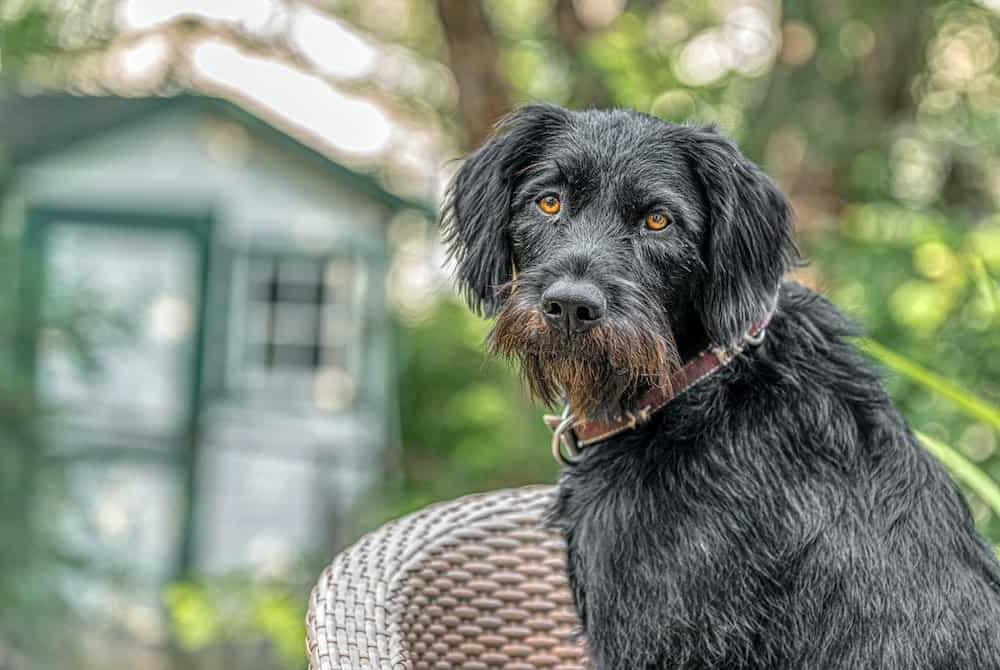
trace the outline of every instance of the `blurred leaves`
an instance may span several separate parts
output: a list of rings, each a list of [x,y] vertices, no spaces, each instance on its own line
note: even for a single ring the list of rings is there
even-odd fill
[[[305,667],[305,594],[287,585],[276,583],[263,583],[236,575],[224,578],[194,582],[182,582],[171,585],[164,591],[164,599],[170,618],[174,639],[185,652],[204,653],[214,649],[233,662],[237,659],[248,667]]]
[[[3,69],[18,70],[32,55],[43,54],[52,47],[49,36],[49,16],[42,4],[33,2],[25,3],[14,2],[14,6],[21,4],[21,9],[9,16],[5,16],[5,8],[0,7],[0,73]]]
[[[36,435],[36,423],[45,414],[34,398],[31,381],[19,359],[19,339],[17,311],[18,261],[15,242],[0,234],[0,501],[0,547],[0,622],[0,659],[6,646],[12,650],[32,655],[38,662],[40,649],[34,634],[43,626],[66,618],[64,603],[52,579],[53,571],[64,563],[35,529],[32,514],[33,479],[37,469],[39,444]],[[65,645],[60,642],[51,653],[66,655]]]
[[[128,337],[135,326],[125,314],[106,305],[87,286],[58,286],[54,292],[56,298],[34,313],[25,309],[20,300],[35,279],[32,255],[19,253],[18,241],[0,232],[0,501],[0,547],[0,657],[5,644],[28,655],[38,667],[72,658],[78,641],[67,635],[56,643],[40,640],[39,631],[77,623],[78,613],[67,601],[60,578],[75,570],[87,569],[91,574],[113,570],[113,566],[87,566],[82,559],[54,540],[44,517],[54,499],[45,497],[47,492],[61,491],[64,474],[61,464],[45,462],[45,444],[40,426],[56,410],[37,401],[33,373],[24,365],[26,326],[35,325],[50,345],[57,341],[64,347],[70,361],[83,371],[94,371],[98,363],[93,352],[100,337]]]
[[[987,402],[945,378],[930,371],[871,340],[862,340],[859,344],[861,349],[892,370],[919,384],[934,393],[948,399],[973,418],[983,421],[1000,432],[1000,408]]]
[[[489,325],[453,299],[439,301],[430,313],[418,321],[401,324],[399,341],[400,403],[403,448],[400,481],[388,508],[382,510],[384,517],[391,517],[435,501],[483,490],[551,481],[556,469],[546,448],[548,437],[537,408],[532,406],[513,370],[485,354],[485,339]],[[384,491],[378,493],[384,503]]]
[[[972,462],[951,446],[917,431],[915,434],[922,445],[943,464],[956,480],[960,482],[989,506],[995,516],[1000,516],[1000,486]]]

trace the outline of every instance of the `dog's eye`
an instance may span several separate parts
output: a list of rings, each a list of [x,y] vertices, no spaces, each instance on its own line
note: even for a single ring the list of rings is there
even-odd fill
[[[648,230],[659,231],[664,229],[669,225],[670,221],[669,217],[665,214],[657,212],[655,213],[648,214],[645,219],[645,225]]]
[[[537,202],[539,209],[544,213],[548,215],[554,215],[560,212],[561,206],[561,202],[558,196],[550,194],[540,198]]]

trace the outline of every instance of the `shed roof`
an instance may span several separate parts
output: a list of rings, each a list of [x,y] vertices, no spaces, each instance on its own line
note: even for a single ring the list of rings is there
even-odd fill
[[[50,93],[35,95],[22,95],[7,90],[0,92],[0,139],[11,163],[15,166],[42,156],[57,152],[76,142],[144,119],[160,111],[186,106],[203,109],[227,116],[256,135],[262,135],[285,148],[295,152],[345,185],[365,194],[392,209],[413,209],[432,215],[434,209],[426,203],[402,197],[386,189],[375,176],[348,167],[334,160],[308,141],[308,137],[278,127],[269,121],[237,104],[221,98],[191,94],[167,96],[133,97],[79,95],[68,93]]]

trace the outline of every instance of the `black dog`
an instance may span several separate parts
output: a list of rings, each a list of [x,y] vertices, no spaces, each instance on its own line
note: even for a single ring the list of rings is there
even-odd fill
[[[873,373],[844,337],[853,333],[843,316],[819,295],[780,278],[795,260],[789,204],[769,179],[712,129],[672,125],[629,111],[570,112],[551,106],[530,106],[514,113],[457,174],[442,220],[461,284],[473,308],[497,318],[490,344],[497,353],[517,358],[534,393],[551,404],[564,393],[572,412],[562,434],[616,426],[617,433],[586,448],[576,464],[563,470],[552,518],[567,538],[570,578],[595,669],[669,668],[904,669],[1000,668],[1000,565],[976,531],[959,492],[935,461],[920,448]],[[689,360],[700,366],[691,374],[677,371]],[[666,403],[662,408],[642,406],[652,396]]]

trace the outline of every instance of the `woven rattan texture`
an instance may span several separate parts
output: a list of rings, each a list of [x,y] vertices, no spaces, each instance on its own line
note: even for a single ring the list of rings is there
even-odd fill
[[[585,667],[583,648],[572,637],[579,627],[566,581],[564,547],[560,537],[538,526],[552,491],[546,487],[531,487],[467,497],[427,509],[380,528],[338,556],[322,574],[311,595],[307,620],[310,670],[423,670],[577,670]]]

